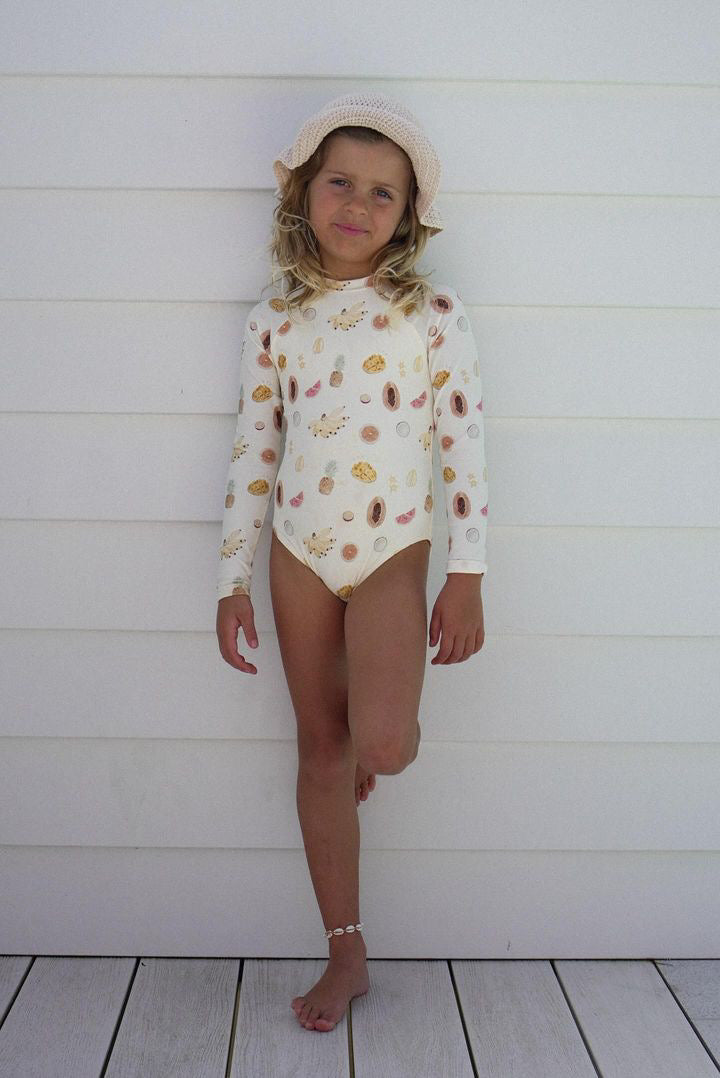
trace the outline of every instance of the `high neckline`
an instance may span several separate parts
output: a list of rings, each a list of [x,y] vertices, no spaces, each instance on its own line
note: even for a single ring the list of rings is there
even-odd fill
[[[365,276],[354,279],[335,279],[328,277],[326,278],[329,286],[332,290],[339,291],[347,291],[373,287],[371,274],[366,274]]]

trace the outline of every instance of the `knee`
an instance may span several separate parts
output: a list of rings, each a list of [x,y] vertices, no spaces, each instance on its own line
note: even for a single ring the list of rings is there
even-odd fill
[[[408,752],[407,745],[397,745],[390,743],[386,745],[377,745],[358,755],[358,763],[372,774],[399,774],[415,760],[418,752],[419,742],[419,737]]]
[[[298,737],[298,761],[299,769],[306,775],[318,775],[329,779],[336,775],[340,779],[348,769],[354,768],[354,759],[351,739],[348,732],[347,737],[339,738],[313,738],[309,740]]]

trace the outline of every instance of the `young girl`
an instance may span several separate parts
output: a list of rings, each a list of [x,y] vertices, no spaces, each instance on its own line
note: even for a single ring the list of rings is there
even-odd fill
[[[250,647],[258,645],[250,593],[252,562],[273,487],[275,491],[269,572],[272,605],[282,660],[297,721],[298,758],[297,807],[310,874],[329,942],[329,964],[316,985],[290,1003],[302,1027],[327,1032],[342,1018],[350,999],[370,988],[359,910],[359,804],[374,787],[375,774],[397,774],[416,758],[420,737],[418,710],[426,662],[426,588],[433,515],[432,446],[437,432],[449,533],[447,579],[433,607],[428,643],[441,646],[432,664],[464,662],[484,643],[481,579],[486,570],[487,474],[485,463],[481,380],[472,328],[456,290],[431,286],[414,267],[429,238],[443,227],[434,201],[441,177],[438,157],[413,115],[388,97],[364,92],[336,98],[303,125],[294,143],[273,164],[279,187],[271,249],[288,287],[284,293],[258,302],[248,314],[240,359],[241,379],[236,435],[229,467],[218,580],[217,634],[222,657],[239,671],[258,672],[237,650],[240,626]]]

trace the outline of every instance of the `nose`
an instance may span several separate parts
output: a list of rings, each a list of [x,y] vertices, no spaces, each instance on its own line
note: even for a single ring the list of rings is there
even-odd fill
[[[357,221],[358,227],[363,227],[363,220],[367,218],[368,212],[367,200],[361,194],[350,192],[346,200],[346,207],[352,210],[354,219]]]

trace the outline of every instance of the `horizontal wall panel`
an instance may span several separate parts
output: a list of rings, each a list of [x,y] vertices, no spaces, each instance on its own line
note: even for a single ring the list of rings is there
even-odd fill
[[[390,777],[380,774],[370,800],[361,804],[362,844],[365,849],[680,850],[720,850],[719,744],[477,743],[422,742],[415,764]],[[302,848],[302,835],[296,811],[297,748],[294,742],[140,739],[20,738],[3,738],[0,762],[0,844],[281,848]]]
[[[239,303],[83,302],[0,302],[0,326],[4,347],[0,360],[4,377],[1,401],[3,411],[47,412],[213,414],[237,411],[240,379],[239,361],[245,320],[259,293],[252,302]],[[701,339],[712,334],[713,312],[709,312],[705,331],[699,327],[698,351],[704,351]],[[718,372],[718,396],[720,400],[720,371],[714,362],[712,369]]]
[[[718,82],[720,26],[717,7],[708,0],[666,0],[660,5],[626,5],[620,0],[610,0],[589,10],[566,0],[549,5],[541,0],[458,0],[439,9],[427,0],[397,0],[376,18],[348,18],[345,7],[319,9],[308,0],[290,4],[275,0],[256,6],[221,0],[210,7],[157,0],[149,6],[138,0],[118,5],[108,0],[96,0],[90,7],[81,0],[67,0],[59,7],[46,0],[28,6],[17,0],[5,4],[0,52],[0,73],[115,73],[338,77],[395,79],[446,78],[449,71],[457,79],[595,80],[699,83]]]
[[[0,80],[3,107],[5,156],[2,186],[256,189],[276,187],[272,163],[283,147],[291,143],[302,120],[331,98],[356,88],[345,80],[295,80],[290,98],[286,82],[268,78],[5,78]],[[538,83],[523,85],[479,81],[437,82],[422,80],[400,89],[395,81],[373,82],[373,89],[406,100],[421,119],[443,163],[441,193],[476,192],[719,195],[720,191],[716,145],[720,88],[696,87]],[[456,152],[458,131],[464,132],[462,153]]]
[[[715,579],[720,553],[720,530],[709,528],[656,528],[524,526],[519,528],[488,526],[488,573],[483,582],[485,630],[501,634],[701,636],[720,635],[720,594],[708,584]],[[216,612],[215,582],[221,529],[219,524],[79,521],[5,521],[0,524],[0,606],[3,628],[99,629],[191,631],[214,629]],[[270,543],[270,522],[268,513],[253,565],[255,624],[259,632],[274,629],[267,574]],[[447,560],[447,530],[438,513],[434,528],[427,589],[433,598],[444,585]]]
[[[430,664],[440,645],[429,648],[419,712],[423,741],[450,741],[720,742],[720,726],[717,721],[720,660],[720,637],[499,635],[487,629],[482,649],[465,662],[442,665]],[[259,634],[259,648],[249,650],[240,631],[240,650],[259,669],[256,676],[234,669],[221,658],[214,628],[204,632],[153,632],[34,630],[5,630],[0,633],[0,700],[0,736],[55,737],[226,739],[296,739],[296,723],[274,629]],[[118,691],[118,670],[122,677],[122,692]],[[40,654],[43,677],[37,677]]]
[[[720,421],[568,419],[486,419],[486,451],[495,489],[491,492],[493,525],[720,527]],[[81,520],[221,521],[227,472],[237,417],[50,415],[0,415],[0,455],[7,473],[0,490],[0,517]],[[433,478],[436,522],[445,523],[444,487],[436,440]]]
[[[447,194],[443,201],[446,229],[431,241],[418,267],[453,286],[468,304],[534,304],[598,306],[684,306],[692,308],[720,306],[720,219],[715,200],[702,198],[486,195]],[[43,299],[252,301],[269,278],[267,246],[275,198],[268,192],[7,190],[0,192],[0,229],[4,236],[4,258],[0,266],[0,299]]]
[[[691,958],[720,957],[720,926],[716,915],[720,878],[720,854],[707,852],[519,851],[385,851],[360,849],[360,911],[369,958],[618,958],[662,957],[672,952]],[[182,850],[49,846],[0,848],[0,874],[6,882],[0,912],[0,949],[7,954],[227,957],[327,957],[327,945],[303,850],[186,849]],[[451,888],[427,886],[434,879],[453,880]],[[292,996],[308,986],[288,986]]]
[[[1,404],[4,411],[146,413],[228,413],[236,410],[239,385],[239,351],[245,319],[253,303],[8,301],[0,304],[0,333],[5,344],[0,363],[7,364]],[[717,360],[720,337],[720,310],[529,307],[493,307],[466,303],[477,343],[483,381],[486,417],[578,417],[717,418],[720,414],[720,365]],[[436,287],[443,283],[435,273],[431,278]]]

